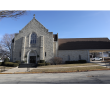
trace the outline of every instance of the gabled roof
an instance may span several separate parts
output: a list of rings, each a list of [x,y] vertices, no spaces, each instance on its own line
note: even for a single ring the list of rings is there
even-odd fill
[[[25,27],[21,29],[21,31],[25,29],[30,23],[34,21],[38,22],[41,26],[47,30],[49,30],[45,28],[39,21],[34,18],[36,17],[33,17],[33,18]]]
[[[71,50],[86,49],[110,49],[110,40],[107,38],[71,38],[69,39],[58,39],[58,42],[59,50]]]

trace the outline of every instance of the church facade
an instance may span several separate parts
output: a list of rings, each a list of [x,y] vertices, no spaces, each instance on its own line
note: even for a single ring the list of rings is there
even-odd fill
[[[40,22],[35,19],[35,15],[32,20],[21,30],[20,30],[18,34],[15,34],[15,36],[13,40],[12,39],[11,50],[11,60],[12,62],[19,61],[24,61],[28,64],[29,63],[36,63],[40,60],[45,60],[46,62],[50,62],[50,60],[54,57],[58,57],[62,58],[63,62],[67,61],[78,60],[85,60],[88,62],[90,61],[89,54],[89,48],[86,46],[82,48],[82,45],[84,46],[85,43],[83,44],[81,44],[82,41],[86,42],[89,40],[85,39],[80,40],[78,39],[58,39],[58,32],[57,34],[53,34],[53,32],[48,32],[48,28],[47,30]],[[90,38],[89,41],[92,41]],[[79,45],[77,44],[80,43]]]

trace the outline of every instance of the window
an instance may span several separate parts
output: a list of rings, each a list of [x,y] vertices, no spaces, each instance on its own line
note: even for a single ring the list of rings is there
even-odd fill
[[[46,56],[46,51],[45,53],[45,58]]]
[[[79,55],[79,60],[81,60],[81,55]]]
[[[33,32],[31,36],[30,44],[36,44],[36,39],[37,37],[35,33]]]
[[[19,57],[21,57],[21,51],[19,54]]]
[[[68,55],[68,61],[70,61],[70,55]]]

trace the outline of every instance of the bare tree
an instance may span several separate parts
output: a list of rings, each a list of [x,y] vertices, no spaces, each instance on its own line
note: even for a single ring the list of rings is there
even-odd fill
[[[12,17],[16,18],[22,15],[26,14],[26,11],[22,11],[14,10],[1,10],[0,13],[0,18]]]
[[[2,53],[8,54],[9,56],[11,49],[11,45],[12,39],[13,39],[15,34],[5,34],[2,38],[0,42],[0,45]]]
[[[57,64],[61,64],[62,62],[62,58],[59,57],[55,57],[51,59],[51,63],[56,65]]]
[[[0,55],[1,59],[3,59],[9,56],[10,56],[10,55],[9,51],[3,49],[3,48],[0,43]]]

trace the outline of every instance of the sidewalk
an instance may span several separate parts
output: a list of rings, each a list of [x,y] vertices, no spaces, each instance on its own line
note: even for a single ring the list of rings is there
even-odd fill
[[[29,68],[29,70],[26,69],[28,68],[22,68],[14,67],[16,68],[8,69],[8,70],[1,73],[9,73],[22,72],[26,72],[31,70],[35,68]]]
[[[105,67],[110,68],[110,63],[96,63],[99,64],[101,66]]]

